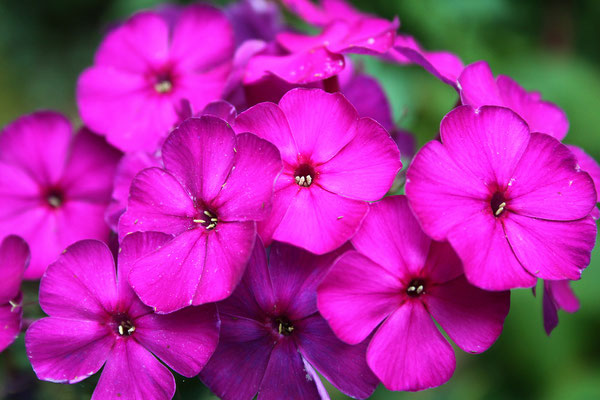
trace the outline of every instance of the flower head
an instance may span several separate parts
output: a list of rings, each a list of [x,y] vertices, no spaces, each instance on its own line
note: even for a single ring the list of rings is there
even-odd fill
[[[266,244],[274,240],[290,243],[318,254],[323,254],[338,248],[354,234],[367,210],[367,201],[379,200],[388,191],[401,165],[398,148],[384,128],[370,118],[359,118],[355,109],[340,93],[330,94],[318,89],[294,89],[286,94],[277,105],[272,103],[261,103],[240,114],[235,122],[234,129],[238,132],[252,132],[276,145],[281,153],[284,168],[275,185],[272,211],[266,220],[259,224],[259,233]]]
[[[482,107],[476,110],[469,106],[461,106],[449,113],[443,120],[441,126],[441,142],[431,141],[416,156],[408,170],[406,191],[412,207],[426,232],[437,240],[448,239],[463,261],[466,275],[470,282],[482,288],[494,290],[533,286],[538,278],[551,280],[578,279],[582,271],[589,263],[596,236],[596,225],[589,215],[594,207],[597,197],[593,181],[587,173],[581,171],[573,154],[568,148],[549,135],[530,132],[527,124],[512,111],[501,107]]]
[[[474,353],[484,352],[499,336],[509,308],[509,292],[488,292],[470,285],[465,278],[460,261],[448,243],[432,241],[421,229],[412,213],[404,196],[392,196],[370,205],[369,212],[360,229],[351,241],[357,251],[349,251],[338,258],[317,289],[319,310],[339,338],[350,344],[361,343],[375,330],[367,350],[367,361],[371,369],[388,389],[414,391],[441,385],[451,377],[455,367],[454,351],[435,325],[434,319],[460,349]]]
[[[486,105],[491,105],[507,107],[518,114],[529,126],[530,131],[545,133],[559,140],[564,138],[569,128],[569,123],[565,112],[554,104],[541,99],[541,94],[537,92],[528,92],[508,76],[500,75],[495,79],[489,66],[486,61],[479,61],[466,67],[458,78],[458,82],[462,103],[476,108]]]
[[[22,310],[22,295],[20,291],[23,274],[29,263],[30,255],[29,249],[27,243],[17,236],[11,235],[4,238],[0,244],[0,352],[7,348],[15,339],[21,330]]]
[[[25,274],[25,278],[34,279],[41,277],[45,269],[60,253],[67,246],[78,240],[88,238],[107,240],[110,231],[104,220],[104,211],[110,199],[113,176],[120,154],[100,137],[83,128],[73,138],[71,125],[65,117],[55,112],[43,111],[23,116],[6,126],[0,133],[0,196],[4,204],[0,208],[0,232],[19,235],[28,242],[31,252],[31,263]]]
[[[237,136],[227,122],[212,116],[186,119],[169,137],[162,148],[162,159],[166,169],[152,168],[143,170],[133,179],[127,210],[119,220],[119,237],[138,231],[159,231],[174,236],[168,243],[138,260],[132,268],[130,280],[134,289],[144,303],[156,308],[160,312],[170,312],[192,304],[196,305],[221,300],[230,295],[241,277],[252,250],[256,234],[256,221],[264,219],[269,214],[274,181],[282,169],[279,153],[272,144],[248,132]]]
[[[276,243],[271,246],[268,262],[263,244],[258,240],[243,279],[232,296],[218,304],[222,323],[220,342],[215,353],[200,375],[201,379],[216,395],[225,400],[235,399],[250,400],[258,394],[258,400],[289,398],[294,399],[317,399],[328,398],[317,371],[343,392],[355,398],[366,398],[372,393],[378,383],[365,362],[366,344],[348,345],[338,340],[316,309],[316,286],[334,260],[344,249],[322,256],[317,256],[285,244]]]
[[[188,100],[194,110],[200,110],[209,102],[221,96],[231,67],[234,48],[233,30],[223,13],[208,5],[192,5],[179,10],[166,12],[146,11],[138,13],[108,34],[96,54],[94,65],[83,72],[79,79],[77,89],[77,101],[82,118],[86,124],[99,133],[106,135],[108,141],[124,151],[143,150],[149,152],[155,151],[179,119],[178,110],[182,99]]]
[[[57,261],[49,267],[40,284],[40,305],[49,316],[33,323],[26,333],[25,342],[29,359],[39,379],[60,383],[76,383],[94,374],[105,365],[92,399],[136,398],[153,399],[171,399],[175,391],[175,382],[171,373],[157,358],[182,375],[189,377],[197,375],[213,353],[218,341],[219,323],[214,305],[192,307],[167,315],[158,315],[150,308],[141,303],[127,282],[128,271],[137,257],[165,243],[171,237],[160,233],[130,235],[123,241],[116,270],[112,254],[104,243],[93,240],[80,241],[67,248]]]

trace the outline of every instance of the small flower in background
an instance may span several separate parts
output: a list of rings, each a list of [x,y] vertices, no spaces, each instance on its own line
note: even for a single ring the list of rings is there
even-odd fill
[[[50,266],[41,281],[40,292],[40,305],[49,316],[33,323],[26,332],[25,341],[28,356],[38,379],[59,383],[77,383],[94,374],[105,365],[92,399],[171,399],[175,391],[175,380],[167,368],[156,359],[158,358],[178,373],[188,377],[196,376],[213,353],[218,341],[219,322],[214,304],[188,308],[168,315],[156,315],[152,309],[142,304],[130,287],[126,278],[134,260],[170,240],[169,235],[159,233],[137,234],[123,239],[117,270],[112,255],[105,243],[93,240],[80,241],[67,248],[57,261]]]
[[[104,221],[104,211],[109,202],[115,169],[121,154],[99,137],[82,128],[73,138],[70,122],[58,112],[40,111],[19,118],[8,125],[0,133],[0,196],[3,204],[0,208],[0,232],[19,235],[28,242],[31,252],[31,263],[24,275],[26,279],[38,279],[66,246],[85,238],[108,240],[110,230]]]
[[[169,136],[162,148],[162,158],[165,169],[151,168],[142,171],[133,179],[127,210],[119,220],[119,234],[120,240],[132,231],[158,231],[173,235],[173,239],[160,248],[144,256],[133,265],[130,279],[133,287],[144,303],[161,312],[170,312],[187,306],[221,300],[230,295],[242,276],[254,244],[256,233],[256,221],[264,219],[270,213],[273,184],[282,167],[278,150],[270,143],[250,133],[236,135],[227,122],[212,116],[187,119]]]
[[[455,356],[452,347],[435,326],[434,319],[460,349],[473,353],[480,353],[488,349],[500,335],[509,308],[510,292],[488,292],[470,285],[465,278],[461,263],[448,243],[432,241],[421,229],[404,196],[391,196],[370,205],[368,214],[352,242],[357,251],[349,251],[338,258],[317,289],[319,310],[339,338],[350,344],[362,343],[375,330],[367,350],[367,361],[371,369],[389,390],[417,391],[441,385],[451,377],[455,368]]]
[[[29,264],[30,254],[27,243],[17,236],[11,235],[4,238],[0,244],[0,352],[6,349],[15,339],[18,335],[21,329],[22,311],[22,295],[20,290],[23,274]]]
[[[463,261],[466,275],[470,282],[479,287],[490,290],[502,290],[535,285],[537,278],[550,280],[579,279],[582,271],[589,263],[596,236],[596,225],[590,216],[597,199],[593,181],[587,173],[581,171],[572,152],[553,137],[540,133],[530,133],[528,126],[517,114],[503,107],[484,106],[476,110],[469,106],[461,106],[450,112],[441,122],[441,141],[431,141],[419,151],[407,172],[406,192],[411,204],[425,231],[436,240],[448,240]]]
[[[292,244],[318,254],[324,254],[339,247],[354,235],[368,208],[366,201],[376,201],[385,195],[401,167],[400,156],[397,146],[382,126],[368,118],[360,118],[352,105],[340,93],[330,94],[318,89],[294,89],[286,94],[277,105],[272,103],[261,103],[240,114],[233,125],[236,132],[252,132],[276,145],[281,153],[284,168],[275,185],[272,212],[264,222],[259,223],[259,233],[266,246],[275,240]]]
[[[107,35],[96,54],[94,65],[83,72],[79,79],[77,87],[77,102],[83,121],[93,130],[106,136],[109,142],[124,151],[139,151],[154,152],[179,120],[178,109],[183,98],[189,101],[193,110],[200,110],[209,102],[220,99],[232,66],[234,46],[233,29],[223,13],[217,9],[206,5],[192,5],[187,7],[162,13],[154,11],[144,11],[135,15]]]
[[[263,244],[258,240],[244,277],[232,296],[218,304],[222,323],[220,341],[214,355],[200,374],[200,378],[216,395],[225,400],[251,400],[258,394],[258,400],[283,399],[324,399],[328,398],[317,371],[342,392],[352,397],[361,399],[370,396],[379,382],[369,369],[365,360],[366,343],[351,346],[338,340],[318,311],[316,305],[316,286],[336,257],[350,246],[345,246],[337,251],[323,256],[317,256],[285,244],[275,243],[270,248],[268,261]]]

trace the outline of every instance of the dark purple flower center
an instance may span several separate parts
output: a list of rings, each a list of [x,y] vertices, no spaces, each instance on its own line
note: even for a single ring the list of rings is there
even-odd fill
[[[302,187],[308,187],[312,184],[316,177],[316,173],[314,169],[311,165],[307,164],[302,164],[294,171],[295,180],[298,185]]]
[[[218,218],[216,212],[208,210],[204,210],[200,215],[193,219],[193,222],[202,226],[207,230],[212,230],[216,228],[218,224]]]
[[[293,325],[289,319],[283,316],[282,316],[275,318],[273,322],[275,330],[281,335],[287,336],[291,335],[294,330],[294,326]]]
[[[492,212],[495,217],[499,217],[504,211],[507,204],[503,193],[499,192],[495,192],[490,201],[490,205],[492,210]]]
[[[154,88],[157,93],[163,94],[172,91],[173,87],[173,83],[174,79],[169,71],[164,71],[155,74],[154,79]]]
[[[406,289],[406,292],[409,297],[418,297],[425,293],[425,281],[421,279],[412,279]]]
[[[120,336],[130,336],[135,332],[135,327],[128,315],[124,314],[118,314],[113,317],[115,325],[116,333]]]
[[[52,208],[58,208],[63,204],[64,200],[64,194],[60,189],[56,188],[49,188],[45,193],[45,199],[48,205]]]

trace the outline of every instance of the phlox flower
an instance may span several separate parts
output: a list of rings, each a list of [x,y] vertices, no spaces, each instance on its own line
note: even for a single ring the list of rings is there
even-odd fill
[[[322,27],[327,25],[337,20],[342,20],[351,22],[370,17],[374,17],[355,8],[350,4],[344,0],[319,0],[316,2],[309,0],[282,0],[282,3],[291,11],[298,15],[305,21],[311,24]]]
[[[275,39],[276,34],[284,29],[283,17],[277,4],[268,0],[240,0],[230,4],[224,11],[231,23],[235,33],[236,44],[239,46],[246,40],[257,39],[267,41]]]
[[[404,196],[391,196],[371,205],[367,216],[352,242],[357,251],[349,251],[338,258],[317,289],[319,310],[339,338],[350,344],[360,343],[375,331],[367,350],[367,362],[371,369],[388,389],[415,391],[441,385],[451,377],[456,363],[453,349],[435,325],[434,319],[460,349],[474,353],[484,352],[500,335],[509,308],[510,292],[488,292],[470,285],[465,278],[460,261],[448,243],[433,241],[422,231]]]
[[[589,215],[595,205],[597,197],[592,178],[580,169],[572,152],[552,136],[540,133],[530,133],[528,126],[517,114],[503,107],[486,106],[476,109],[469,106],[461,106],[450,112],[441,122],[441,142],[433,141],[424,146],[415,157],[407,172],[406,192],[411,204],[425,231],[436,240],[447,239],[463,261],[466,275],[470,282],[481,288],[495,290],[533,286],[538,278],[552,280],[579,279],[581,272],[589,263],[596,236],[596,225]]]
[[[87,238],[107,240],[110,230],[104,221],[104,211],[109,201],[114,173],[120,154],[100,137],[83,128],[73,137],[70,122],[58,112],[40,111],[19,118],[8,125],[0,133],[0,198],[2,202],[0,209],[0,232],[19,235],[28,242],[31,252],[31,263],[24,276],[28,279],[37,279],[65,247],[78,240]]]
[[[318,89],[294,89],[283,96],[278,105],[273,103],[261,103],[240,114],[235,121],[234,129],[238,132],[252,132],[276,145],[280,151],[284,166],[283,171],[276,182],[272,210],[267,219],[259,224],[259,233],[265,245],[274,240],[286,242],[318,254],[330,252],[343,244],[355,233],[368,208],[366,202],[381,199],[389,189],[401,165],[398,148],[384,128],[370,118],[360,118],[352,105],[340,93],[330,94]]]
[[[561,141],[565,136],[569,128],[569,123],[566,115],[562,109],[550,102],[542,100],[540,92],[528,92],[508,76],[500,75],[495,79],[487,62],[483,61],[478,61],[464,68],[458,79],[458,85],[462,103],[476,108],[486,105],[501,106],[509,108],[520,116],[529,126],[531,132],[539,132],[548,134]]]
[[[4,238],[0,244],[0,353],[4,350],[13,342],[20,332],[22,316],[22,295],[20,290],[23,274],[29,263],[30,254],[28,246],[26,242],[18,236],[11,235]]]
[[[145,11],[137,13],[106,36],[96,54],[93,66],[85,70],[79,78],[77,86],[77,102],[82,119],[91,129],[106,136],[108,141],[124,151],[155,151],[179,119],[177,110],[183,98],[188,100],[194,110],[200,110],[208,103],[219,98],[222,94],[231,68],[234,48],[233,28],[221,11],[206,5],[192,5],[181,9],[167,12]]]
[[[214,304],[187,308],[168,315],[156,315],[152,309],[142,304],[130,287],[126,278],[131,265],[137,257],[165,243],[169,236],[161,233],[137,234],[126,237],[123,241],[116,270],[112,253],[104,243],[93,240],[84,240],[71,245],[48,269],[41,281],[39,298],[41,307],[49,316],[33,323],[26,332],[25,341],[28,356],[34,370],[39,379],[59,383],[76,383],[94,374],[105,365],[91,399],[171,399],[175,391],[175,380],[169,371],[157,358],[182,375],[189,377],[197,375],[213,353],[218,341],[219,322]]]
[[[286,244],[274,243],[270,248],[268,260],[262,243],[258,240],[242,281],[231,296],[218,304],[221,321],[221,334],[219,344],[213,356],[200,375],[201,380],[218,396],[224,400],[251,400],[258,394],[258,400],[283,399],[329,399],[317,371],[344,393],[355,398],[366,398],[373,392],[379,381],[368,368],[365,359],[366,344],[348,345],[338,340],[316,308],[316,286],[333,261],[345,248],[323,256],[317,256]]]
[[[212,116],[188,119],[172,132],[162,147],[162,161],[165,168],[148,168],[139,173],[132,182],[127,210],[119,220],[119,235],[121,239],[130,232],[143,231],[158,231],[172,235],[172,239],[163,246],[139,259],[131,268],[130,283],[143,302],[161,312],[169,312],[188,306],[221,300],[230,295],[243,274],[246,263],[252,251],[256,234],[256,221],[264,219],[269,213],[274,182],[282,167],[278,150],[272,144],[248,132],[236,136],[227,122]]]

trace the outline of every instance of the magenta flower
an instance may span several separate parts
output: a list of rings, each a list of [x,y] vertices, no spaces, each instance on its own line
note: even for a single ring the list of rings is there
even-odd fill
[[[366,342],[353,347],[338,340],[316,309],[316,286],[333,261],[343,250],[321,256],[317,256],[285,244],[275,243],[270,249],[268,262],[263,244],[258,240],[244,277],[232,296],[218,304],[222,324],[219,344],[213,356],[200,375],[203,382],[218,396],[224,400],[251,400],[258,394],[258,400],[283,399],[329,399],[318,375],[317,371],[344,393],[355,398],[367,398],[374,390],[379,382],[369,369],[365,361]]]
[[[543,304],[543,311],[544,327],[548,337],[558,324],[558,310],[562,309],[570,313],[578,311],[580,304],[571,287],[570,286],[570,280],[560,280],[556,281],[544,281]]]
[[[451,377],[455,368],[455,356],[452,347],[435,326],[434,319],[459,348],[472,353],[481,353],[491,346],[501,333],[503,322],[509,310],[510,292],[488,292],[470,285],[465,278],[460,260],[447,242],[435,242],[425,235],[412,213],[404,196],[392,196],[370,205],[369,213],[352,241],[357,251],[349,251],[338,258],[317,289],[319,310],[339,338],[350,344],[361,343],[375,330],[367,350],[367,364],[388,389],[413,391],[425,389],[443,384]]]
[[[344,0],[319,0],[316,3],[310,0],[282,0],[282,3],[291,11],[295,13],[307,22],[314,25],[323,27],[337,20],[342,20],[351,22],[366,18],[373,17],[356,9],[350,4]]]
[[[466,275],[470,282],[481,288],[495,290],[533,286],[538,278],[552,280],[579,279],[581,272],[589,263],[596,236],[596,225],[589,215],[594,207],[597,197],[593,182],[588,174],[580,170],[571,151],[551,136],[539,133],[530,133],[528,126],[517,114],[503,107],[482,107],[476,110],[469,106],[461,106],[450,112],[441,122],[441,141],[432,141],[422,148],[413,161],[407,172],[406,192],[411,204],[425,231],[436,240],[447,239],[463,261]]]
[[[272,211],[267,220],[259,224],[259,235],[267,245],[273,240],[289,243],[319,254],[330,252],[345,243],[356,231],[368,208],[366,201],[374,201],[383,197],[390,187],[401,165],[398,148],[383,127],[368,118],[359,118],[355,109],[340,93],[330,94],[318,89],[294,89],[286,94],[277,105],[272,103],[261,103],[240,114],[235,122],[234,129],[238,132],[252,132],[278,146],[285,168],[276,183]]]
[[[4,238],[0,244],[0,352],[4,351],[16,338],[19,334],[21,328],[22,312],[22,295],[20,290],[23,274],[29,263],[30,253],[27,243],[17,236],[12,235]]]
[[[518,114],[529,126],[531,132],[538,132],[545,133],[561,140],[566,136],[570,124],[564,111],[554,104],[541,99],[541,94],[537,92],[528,92],[507,76],[499,75],[495,80],[489,65],[484,61],[479,61],[466,67],[458,78],[458,82],[462,103],[476,108],[486,105],[495,105],[509,108]]]
[[[218,9],[205,5],[192,5],[175,12],[144,11],[137,14],[107,35],[96,54],[94,65],[83,72],[79,79],[77,89],[77,101],[82,119],[92,129],[106,136],[108,141],[125,152],[141,150],[149,152],[155,151],[179,119],[177,111],[182,99],[188,100],[194,110],[200,110],[209,102],[221,96],[231,67],[234,48],[233,30],[226,18]]]
[[[0,197],[3,203],[0,209],[0,232],[19,235],[28,242],[31,252],[31,263],[24,276],[29,280],[41,277],[46,268],[60,253],[67,246],[76,241],[87,238],[108,240],[110,230],[104,221],[104,211],[110,199],[113,176],[120,153],[106,144],[104,140],[84,129],[73,137],[71,125],[65,117],[55,112],[43,111],[23,116],[6,126],[0,133]]]
[[[180,374],[189,377],[197,375],[215,350],[218,340],[219,322],[214,304],[192,307],[167,315],[157,315],[137,298],[127,282],[126,276],[136,258],[164,244],[171,237],[160,233],[129,235],[122,243],[117,270],[111,252],[104,243],[93,240],[80,241],[67,248],[57,261],[50,266],[41,281],[39,298],[41,307],[49,316],[33,323],[26,332],[25,341],[28,356],[38,379],[60,383],[76,383],[94,374],[104,365],[104,369],[91,399],[171,399],[175,391],[175,381],[168,369],[158,361],[155,356]]]
[[[600,165],[598,165],[597,161],[589,155],[582,149],[576,146],[570,145],[566,145],[576,158],[580,169],[588,173],[593,180],[597,195],[597,202],[600,202]],[[600,219],[600,211],[596,206],[591,213],[592,217],[596,220]]]
[[[256,234],[256,221],[264,219],[269,214],[274,182],[282,167],[279,152],[272,144],[249,133],[236,136],[228,123],[216,117],[205,116],[186,120],[169,136],[162,148],[162,159],[166,169],[150,168],[142,171],[134,179],[131,187],[128,208],[119,221],[119,238],[133,231],[158,231],[173,235],[173,239],[160,248],[139,259],[133,266],[129,277],[134,289],[144,303],[161,312],[170,312],[188,306],[221,300],[230,295],[242,276],[253,247]]]
[[[412,36],[403,34],[398,34],[393,47],[388,54],[390,59],[400,64],[418,64],[431,74],[443,82],[455,88],[458,86],[457,79],[463,70],[464,66],[460,58],[454,54],[446,51],[426,51],[421,46]]]

